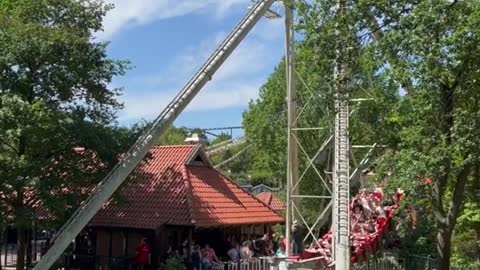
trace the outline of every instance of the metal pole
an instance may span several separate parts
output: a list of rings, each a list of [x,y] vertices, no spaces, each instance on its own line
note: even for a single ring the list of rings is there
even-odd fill
[[[291,255],[291,249],[290,245],[291,241],[291,228],[293,223],[293,219],[298,215],[294,211],[293,203],[298,207],[299,198],[294,198],[290,195],[299,195],[299,189],[297,184],[298,178],[298,153],[297,144],[294,137],[297,137],[297,126],[296,121],[297,115],[296,92],[295,63],[295,52],[293,20],[294,16],[293,7],[294,0],[284,0],[285,10],[285,20],[286,42],[286,80],[287,96],[288,118],[288,124],[287,175],[287,203],[286,226],[286,236],[287,242],[286,253],[287,257]]]
[[[334,182],[334,200],[335,206],[334,217],[335,229],[334,233],[335,249],[335,270],[350,270],[350,229],[349,206],[350,196],[349,187],[350,170],[349,166],[350,150],[348,126],[349,122],[348,80],[348,63],[349,37],[347,17],[347,0],[338,0],[338,12],[336,32],[337,35],[335,76],[336,98],[335,105],[336,109],[335,124],[335,151]]]
[[[174,121],[181,113],[207,82],[210,81],[215,73],[237,47],[270,7],[275,0],[259,0],[255,4],[243,18],[239,23],[192,78],[167,106],[153,122],[151,128],[146,131],[129,150],[124,157],[98,185],[96,190],[72,216],[59,231],[58,237],[56,237],[52,246],[38,264],[33,268],[36,270],[48,270],[60,256],[67,247],[94,216],[102,206],[112,195],[145,156],[158,139],[162,136],[166,129],[171,126]]]

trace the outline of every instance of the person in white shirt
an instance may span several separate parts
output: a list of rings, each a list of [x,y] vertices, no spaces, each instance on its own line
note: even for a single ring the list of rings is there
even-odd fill
[[[246,259],[248,260],[253,258],[254,254],[254,252],[250,249],[251,245],[252,245],[250,240],[246,240],[248,241],[245,241],[240,249],[240,255],[241,259]]]

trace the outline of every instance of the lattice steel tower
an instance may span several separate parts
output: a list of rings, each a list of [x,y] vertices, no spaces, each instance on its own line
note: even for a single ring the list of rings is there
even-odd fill
[[[314,232],[328,217],[328,212],[332,207],[332,228],[334,232],[333,249],[333,257],[335,261],[335,268],[339,270],[350,270],[350,218],[349,214],[350,186],[350,180],[358,175],[359,169],[350,174],[350,161],[351,149],[348,130],[349,124],[348,64],[350,49],[350,43],[347,15],[347,0],[338,0],[337,5],[336,49],[335,70],[335,115],[334,134],[329,136],[323,143],[316,148],[313,155],[309,154],[309,149],[303,146],[299,139],[299,132],[320,130],[325,127],[313,126],[307,126],[299,127],[298,121],[300,116],[307,107],[312,105],[312,101],[319,96],[308,87],[295,71],[295,59],[292,2],[285,1],[286,41],[286,65],[288,116],[288,148],[287,171],[287,201],[286,234],[289,244],[291,243],[291,232],[293,220],[300,222],[307,228],[307,234],[304,239],[311,237],[314,241],[318,241],[318,235]],[[325,194],[310,194],[311,190],[307,191],[300,191],[300,183],[309,169],[313,169],[319,185],[323,188]],[[311,199],[323,202],[317,218],[308,222],[302,213],[300,199]],[[310,94],[301,108],[297,110],[297,97],[296,88],[297,78]],[[307,163],[299,172],[299,150],[306,157]],[[320,159],[322,163],[323,171],[317,167]],[[287,255],[290,256],[291,247],[287,247]],[[366,156],[360,165],[364,165],[367,158]],[[333,152],[333,159],[329,158]],[[333,172],[329,172],[329,168],[333,169]]]

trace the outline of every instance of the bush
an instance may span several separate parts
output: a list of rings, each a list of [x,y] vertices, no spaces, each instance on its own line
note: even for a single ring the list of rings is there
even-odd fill
[[[169,258],[161,265],[161,270],[186,270],[186,267],[182,258],[178,256],[173,256]]]

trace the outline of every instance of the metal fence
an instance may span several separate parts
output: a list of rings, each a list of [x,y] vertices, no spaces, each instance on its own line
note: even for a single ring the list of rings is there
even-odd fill
[[[405,270],[434,270],[438,269],[438,261],[434,258],[431,256],[411,255],[409,255],[402,259],[403,261],[403,265]],[[477,267],[466,267],[450,266],[450,270],[479,270],[479,268]]]
[[[394,257],[382,257],[378,258],[372,258],[366,262],[360,265],[355,266],[354,269],[359,270],[404,270],[404,267],[400,264],[398,262]]]
[[[212,270],[277,270],[308,269],[312,269],[333,270],[333,268],[319,268],[316,264],[320,259],[314,259],[306,261],[298,262],[292,262],[287,259],[289,258],[269,257],[261,257],[247,260],[242,260],[239,262],[223,262],[217,263],[213,265]]]
[[[91,270],[95,269],[102,270],[131,270],[136,268],[134,257],[126,257],[124,256],[118,257],[96,256],[80,255],[70,256],[63,256],[63,260],[58,262],[58,266],[67,270],[71,269],[82,270]]]
[[[279,269],[278,266],[281,262],[280,259],[276,259],[272,257],[261,257],[259,258],[255,258],[247,260],[242,260],[239,262],[221,262],[213,264],[212,270],[270,270]]]
[[[404,269],[407,270],[432,270],[437,269],[437,261],[433,258],[429,256],[407,255],[403,260]]]
[[[1,244],[0,253],[0,263],[4,266],[12,266],[16,265],[17,259],[17,245],[15,244]],[[35,242],[32,242],[31,252],[31,256],[32,262],[33,262],[39,259],[41,255],[41,251],[44,247],[45,244],[44,241],[39,241]]]
[[[261,257],[248,260],[242,260],[239,262],[219,262],[214,264],[208,269],[200,269],[203,270],[291,270],[297,269],[308,270],[318,269],[325,270],[333,270],[335,267],[330,267],[319,266],[317,258],[296,262],[290,262],[287,258],[267,257]],[[80,270],[131,270],[136,269],[135,261],[133,257],[113,257],[91,256],[72,256],[63,256],[55,265],[53,269],[63,269],[67,270],[71,269]],[[409,255],[399,260],[393,256],[373,257],[360,265],[354,265],[351,269],[360,270],[437,270],[437,260],[429,256]],[[12,252],[7,252],[7,262],[14,263],[17,261]],[[451,270],[479,270],[471,268],[463,268],[451,267]],[[13,247],[6,250],[11,251],[15,250]]]

